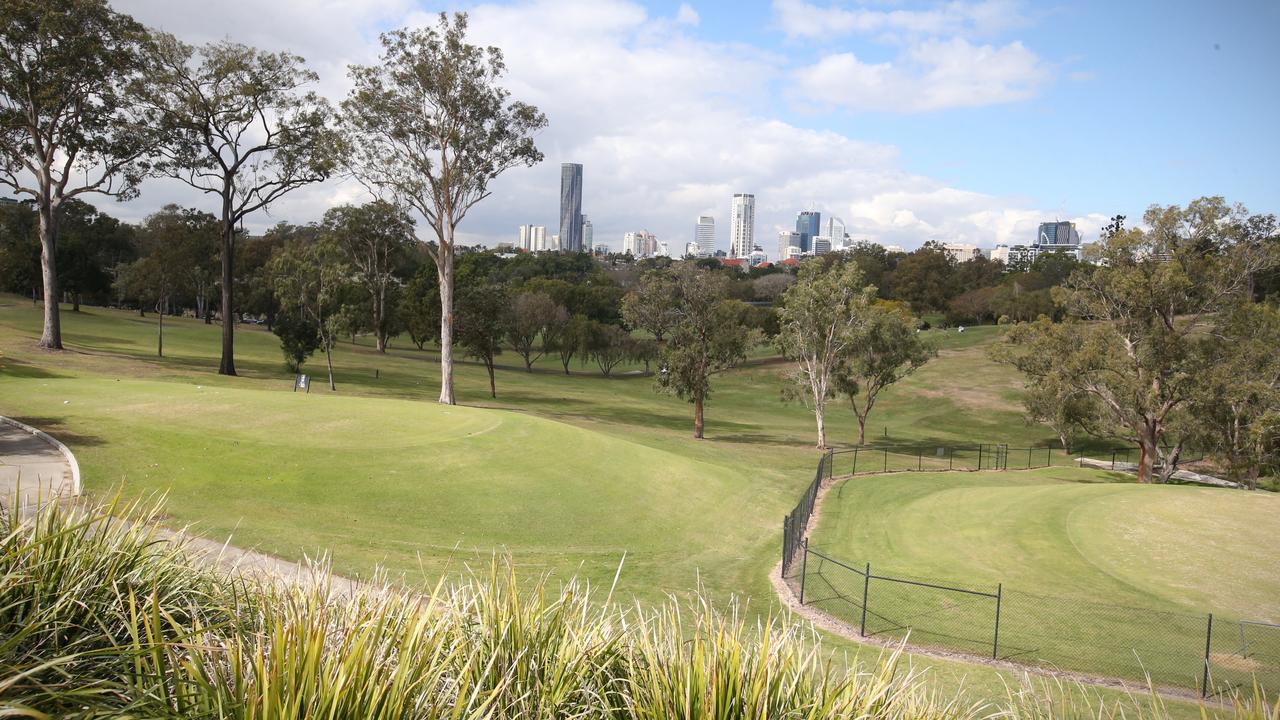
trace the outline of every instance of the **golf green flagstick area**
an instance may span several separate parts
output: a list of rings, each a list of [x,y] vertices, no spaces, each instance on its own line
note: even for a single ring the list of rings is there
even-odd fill
[[[768,576],[778,559],[781,519],[810,480],[817,459],[812,412],[780,398],[782,363],[763,348],[743,367],[716,375],[707,409],[707,441],[691,439],[691,405],[658,392],[639,366],[622,366],[610,379],[583,365],[566,377],[555,358],[544,358],[527,374],[514,353],[498,356],[497,400],[490,400],[484,366],[461,363],[457,376],[460,407],[437,406],[438,356],[398,342],[382,356],[367,338],[340,342],[334,354],[336,394],[326,389],[322,356],[303,367],[315,378],[310,393],[294,392],[274,335],[246,324],[237,330],[237,378],[217,376],[218,327],[192,319],[165,319],[165,357],[155,357],[156,317],[91,307],[63,314],[66,352],[38,351],[40,309],[21,297],[0,296],[0,412],[48,430],[75,450],[91,497],[166,495],[167,523],[291,559],[328,555],[338,573],[364,577],[378,567],[424,584],[499,554],[510,554],[520,573],[583,577],[607,586],[622,563],[619,592],[643,603],[703,588],[717,599],[737,595],[762,610],[776,605]],[[1057,468],[1031,473],[907,474],[849,480],[829,496],[814,544],[907,573],[963,579],[1044,593],[1189,612],[1208,610],[1275,619],[1280,588],[1265,538],[1277,537],[1277,496],[1180,487],[1138,487],[1111,473]],[[986,442],[1047,446],[1055,435],[1022,420],[1017,374],[988,360],[984,349],[1001,330],[986,326],[960,335],[933,330],[940,357],[885,393],[870,421],[867,435],[926,445]],[[925,659],[946,687],[965,686],[980,697],[1001,695],[1008,676],[980,666]],[[857,437],[853,413],[833,402],[828,418],[828,437],[843,445]],[[881,650],[835,640],[837,653],[875,654]]]

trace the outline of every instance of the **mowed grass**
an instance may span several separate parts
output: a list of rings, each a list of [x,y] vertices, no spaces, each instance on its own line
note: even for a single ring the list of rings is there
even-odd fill
[[[762,609],[775,603],[767,575],[777,560],[781,519],[809,483],[817,460],[812,413],[800,404],[781,402],[783,363],[764,347],[743,367],[717,375],[707,410],[707,440],[691,439],[691,406],[653,391],[653,380],[629,366],[607,379],[577,361],[565,377],[556,358],[544,358],[527,374],[511,352],[500,357],[497,400],[489,399],[484,367],[463,361],[457,371],[459,407],[438,407],[438,355],[398,340],[386,355],[375,354],[368,338],[341,342],[335,352],[338,393],[324,387],[321,355],[307,363],[315,381],[310,395],[294,393],[275,338],[260,327],[239,325],[236,338],[238,378],[217,376],[218,327],[190,319],[165,319],[165,358],[155,357],[156,316],[96,308],[63,313],[65,352],[38,351],[39,308],[20,297],[0,296],[0,414],[23,417],[63,438],[78,453],[89,495],[166,493],[170,525],[193,523],[205,534],[293,559],[324,552],[344,575],[364,575],[378,565],[424,581],[495,553],[511,553],[521,573],[577,574],[607,584],[626,552],[620,591],[648,602],[702,585],[716,598],[735,594]],[[870,423],[893,442],[1048,444],[1053,433],[1021,421],[1015,373],[986,359],[985,347],[1000,330],[980,327],[964,334],[930,331],[943,350],[937,361],[885,393]],[[933,669],[942,688],[998,697],[1012,677],[990,669],[930,658],[912,659]],[[835,403],[827,416],[830,441],[849,445],[857,436],[852,413]],[[833,638],[838,653],[873,658],[880,650]],[[937,387],[959,384],[964,393],[939,393]]]
[[[1109,474],[1067,467],[1018,472],[906,473],[841,480],[828,493],[810,546],[859,569],[871,562],[873,573],[992,593],[1002,584],[1000,656],[1090,673],[1142,678],[1148,672],[1157,682],[1195,686],[1202,670],[1208,612],[1219,618],[1212,671],[1222,683],[1246,682],[1251,671],[1274,683],[1280,679],[1280,629],[1236,624],[1235,619],[1280,623],[1280,573],[1276,569],[1273,540],[1280,534],[1280,495],[1180,486],[1143,486]],[[993,651],[995,600],[872,579],[868,596],[869,631],[896,637],[910,630],[916,641],[980,653]],[[822,560],[809,567],[810,596],[818,605],[860,623],[863,578]]]

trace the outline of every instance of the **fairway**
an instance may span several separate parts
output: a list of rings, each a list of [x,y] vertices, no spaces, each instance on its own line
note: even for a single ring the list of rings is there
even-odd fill
[[[1258,670],[1273,674],[1280,669],[1280,632],[1235,623],[1236,619],[1280,623],[1280,574],[1275,571],[1273,540],[1280,532],[1280,496],[1180,486],[1142,486],[1110,474],[1067,468],[1030,471],[963,473],[905,473],[840,480],[827,493],[809,542],[824,555],[860,570],[869,562],[874,574],[992,594],[970,595],[873,579],[868,590],[868,633],[897,637],[909,631],[916,642],[1022,661],[1039,662],[1081,672],[1140,678],[1148,671],[1157,682],[1195,686],[1204,653],[1208,612],[1219,617],[1213,652],[1219,661],[1213,672],[1223,682],[1245,681],[1241,671]],[[863,577],[823,558],[811,559],[806,582],[812,604],[860,625]],[[994,647],[995,593],[1002,603],[998,648]]]
[[[780,520],[810,480],[816,460],[812,412],[779,398],[784,365],[764,346],[744,366],[715,376],[704,442],[691,439],[691,405],[658,392],[639,366],[623,366],[609,379],[576,362],[567,377],[556,358],[542,358],[528,374],[513,354],[499,356],[496,399],[489,398],[484,367],[463,361],[456,372],[460,407],[438,406],[438,355],[397,341],[385,356],[375,353],[368,338],[340,342],[334,354],[338,392],[327,391],[320,357],[304,366],[314,379],[311,394],[294,393],[275,337],[260,327],[240,325],[236,337],[238,378],[216,375],[219,327],[188,318],[165,319],[165,358],[155,357],[156,317],[94,307],[62,314],[68,350],[54,354],[38,351],[39,309],[20,297],[0,296],[0,411],[46,428],[71,446],[80,460],[89,496],[166,497],[167,522],[293,560],[325,554],[343,575],[366,576],[380,566],[413,582],[427,582],[509,553],[521,574],[580,575],[607,587],[626,554],[618,592],[646,603],[703,588],[719,602],[735,594],[758,612],[776,606],[767,574],[778,561]],[[991,326],[963,334],[931,331],[941,357],[884,394],[867,432],[905,445],[1004,441],[1020,447],[1048,444],[1051,431],[1022,422],[1016,374],[986,358],[985,348],[1001,331]],[[916,657],[912,662],[933,668],[940,684],[990,697],[1002,695],[1010,676],[962,663]],[[849,409],[834,402],[828,417],[829,438],[845,446],[855,439],[856,423]],[[872,660],[879,649],[833,639],[838,663],[846,654]],[[982,379],[958,393],[938,393],[953,373]]]

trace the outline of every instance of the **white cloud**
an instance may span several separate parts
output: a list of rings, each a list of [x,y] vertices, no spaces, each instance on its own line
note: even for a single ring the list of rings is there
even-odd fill
[[[592,217],[596,239],[620,247],[622,233],[645,227],[676,246],[691,238],[696,217],[707,212],[717,218],[720,247],[726,247],[729,206],[733,192],[754,192],[757,198],[757,241],[769,252],[776,246],[776,229],[793,225],[796,211],[812,207],[844,218],[856,236],[913,247],[929,239],[961,238],[987,245],[1006,238],[1033,237],[1035,222],[1048,217],[1025,201],[962,190],[901,170],[896,147],[862,141],[833,131],[799,127],[778,119],[771,87],[789,73],[785,58],[767,49],[701,40],[691,24],[649,16],[642,7],[624,0],[526,0],[510,4],[484,4],[470,7],[472,42],[501,46],[510,72],[504,82],[514,97],[535,104],[548,115],[551,126],[536,139],[547,160],[535,168],[511,170],[494,184],[494,195],[475,209],[459,228],[466,242],[512,240],[520,223],[546,224],[550,234],[558,231],[559,162],[584,163],[584,211]],[[149,24],[164,26],[191,43],[228,36],[269,49],[294,49],[322,74],[321,86],[331,99],[340,100],[346,93],[345,64],[376,61],[379,29],[435,22],[435,15],[407,7],[407,0],[373,0],[366,10],[354,3],[330,2],[327,17],[303,0],[234,0],[193,9],[153,0],[117,0],[117,6]],[[886,68],[854,65],[885,109],[956,105],[965,95],[998,96],[968,76],[975,73],[1014,95],[1026,76],[1009,70],[1027,53],[1019,44],[1000,48],[939,41],[920,43]],[[318,219],[329,206],[360,199],[362,190],[350,183],[330,182],[297,191],[247,223],[255,231],[282,219],[301,223]],[[171,181],[148,181],[139,200],[109,210],[132,221],[170,201],[212,210],[213,202]],[[909,102],[889,86],[905,76],[922,98]],[[944,83],[969,89],[959,93],[942,89]]]
[[[697,26],[700,22],[700,17],[696,10],[687,3],[681,3],[677,11],[676,18],[676,22],[682,25]]]
[[[858,111],[924,112],[961,107],[975,107],[1030,99],[1050,78],[1049,71],[1038,57],[1018,41],[997,48],[991,45],[976,46],[960,37],[948,41],[930,40],[914,45],[893,62],[866,63],[850,52],[829,55],[795,72],[794,99]]]
[[[925,9],[873,9],[861,6],[846,7],[838,3],[820,5],[802,0],[774,0],[773,8],[776,21],[789,38],[819,39],[851,34],[870,34],[889,39],[905,36],[972,35],[991,35],[1024,25],[1027,21],[1017,0],[984,0],[980,2],[953,1],[935,4]]]

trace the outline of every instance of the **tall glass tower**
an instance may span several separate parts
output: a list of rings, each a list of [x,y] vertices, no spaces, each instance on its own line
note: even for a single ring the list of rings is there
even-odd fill
[[[821,234],[821,214],[817,211],[803,211],[797,215],[796,226],[796,232],[801,235],[801,244],[800,246],[803,251],[808,252],[812,250],[812,238]]]
[[[583,251],[582,207],[583,165],[574,163],[562,163],[560,211],[560,250],[571,252],[579,252]]]

